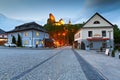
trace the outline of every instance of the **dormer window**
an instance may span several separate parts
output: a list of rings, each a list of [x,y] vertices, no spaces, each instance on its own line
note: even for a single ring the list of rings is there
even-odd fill
[[[100,22],[99,21],[95,21],[94,24],[100,24]]]

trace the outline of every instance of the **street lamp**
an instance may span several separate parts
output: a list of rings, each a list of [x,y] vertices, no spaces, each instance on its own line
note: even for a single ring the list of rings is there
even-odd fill
[[[64,38],[64,46],[65,44],[65,39],[66,33],[64,31],[62,34]]]
[[[45,47],[45,31],[43,31],[44,36],[42,42],[43,47]]]
[[[112,49],[111,44],[111,34],[112,30],[110,30],[109,32],[108,30],[109,36],[109,43],[110,53],[111,51],[111,47]]]

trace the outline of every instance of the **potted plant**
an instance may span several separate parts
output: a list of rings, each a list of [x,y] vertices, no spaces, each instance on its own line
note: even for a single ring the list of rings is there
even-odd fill
[[[114,57],[115,57],[115,50],[112,50],[112,52],[111,56]]]
[[[103,47],[100,47],[100,52],[104,51],[103,50]]]
[[[90,50],[89,45],[87,45],[86,48],[86,50]]]

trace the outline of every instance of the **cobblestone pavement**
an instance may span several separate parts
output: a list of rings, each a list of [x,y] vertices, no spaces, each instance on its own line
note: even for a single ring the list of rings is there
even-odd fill
[[[92,51],[77,50],[74,50],[78,53],[79,53],[80,56],[86,60],[84,61],[86,61],[96,69],[97,69],[98,73],[99,72],[105,77],[109,80],[120,80],[120,60],[106,55],[103,53],[90,50]]]
[[[27,48],[23,49],[15,48],[7,48],[3,47],[5,48],[0,48],[0,80],[108,80],[106,79],[115,80],[119,80],[120,78],[119,76],[120,72],[119,73],[120,68],[118,60],[115,59],[107,56],[103,54],[99,54],[94,51],[90,51],[76,50],[72,50],[71,47],[65,47],[54,49],[31,49],[31,50]],[[109,63],[107,62],[110,61]]]
[[[56,49],[50,50],[39,50],[17,49],[5,49],[1,48],[0,51],[0,80],[87,80],[87,79],[77,59],[73,53],[73,52],[69,47],[65,47],[63,48]]]

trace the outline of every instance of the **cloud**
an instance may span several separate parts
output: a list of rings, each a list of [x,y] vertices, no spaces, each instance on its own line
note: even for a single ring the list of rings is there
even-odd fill
[[[86,7],[93,10],[93,11],[104,12],[108,12],[113,11],[119,9],[120,9],[119,7],[120,3],[120,0],[86,0]]]
[[[92,7],[97,6],[109,6],[110,8],[110,5],[113,5],[117,3],[120,3],[120,0],[87,0],[87,4]]]

